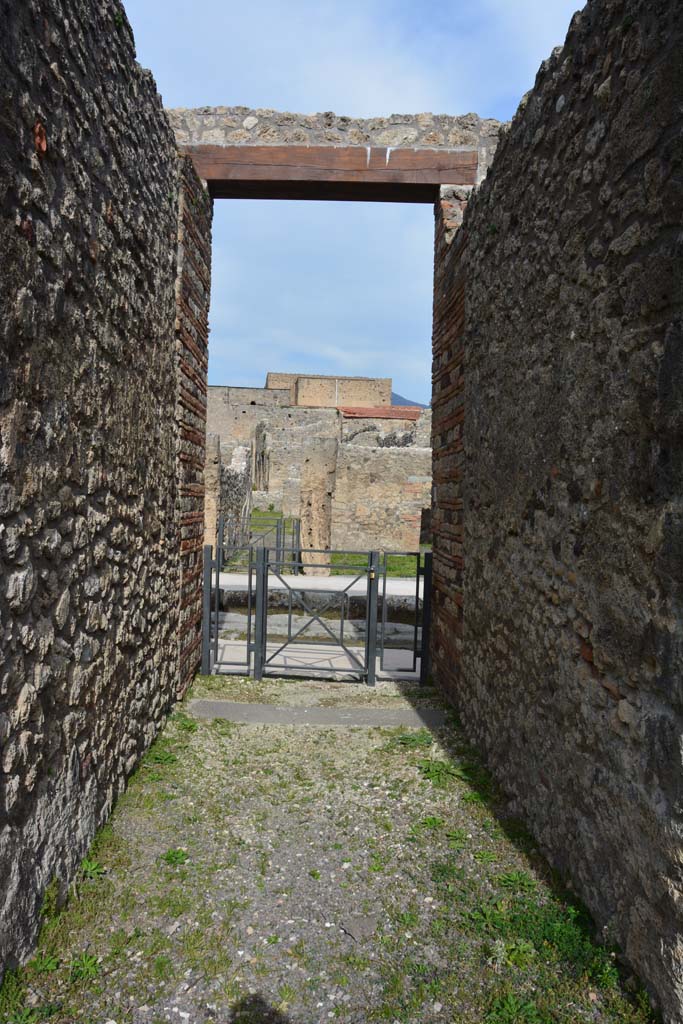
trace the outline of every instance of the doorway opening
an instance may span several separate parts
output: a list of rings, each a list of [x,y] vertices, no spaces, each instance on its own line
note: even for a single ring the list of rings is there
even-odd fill
[[[429,412],[433,233],[431,209],[403,204],[236,200],[215,204],[208,415],[209,453],[222,463],[211,479],[220,488],[204,538],[212,553],[205,567],[204,670],[261,673],[304,672],[374,681],[376,673],[418,678],[422,660],[424,563],[430,540],[420,533],[431,497]]]

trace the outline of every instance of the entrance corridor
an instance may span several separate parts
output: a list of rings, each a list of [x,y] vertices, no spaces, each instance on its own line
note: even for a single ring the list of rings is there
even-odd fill
[[[610,952],[592,943],[582,914],[553,885],[546,865],[431,687],[381,682],[373,690],[360,683],[200,676],[144,760],[83,865],[66,907],[59,913],[51,895],[37,955],[3,993],[0,1020],[67,1024],[228,1024],[314,1024],[368,1021],[491,1024],[584,1021],[641,1024],[650,1018],[624,995]],[[241,724],[205,714],[229,706],[242,705]]]

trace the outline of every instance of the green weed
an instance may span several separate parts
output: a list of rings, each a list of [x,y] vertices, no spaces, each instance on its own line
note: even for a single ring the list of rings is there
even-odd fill
[[[523,939],[518,939],[506,944],[505,949],[505,954],[507,963],[522,969],[528,967],[532,962],[536,955],[536,951],[532,943]]]
[[[155,978],[161,981],[168,981],[174,976],[174,969],[172,961],[167,955],[157,955],[152,964],[152,972]]]
[[[182,710],[180,710],[173,713],[170,719],[180,731],[190,734],[195,733],[199,727],[199,723]]]
[[[220,719],[216,718],[211,723],[211,729],[220,736],[226,737],[232,735],[235,730],[235,724],[225,719]]]
[[[440,829],[444,824],[444,819],[437,816],[428,816],[420,820],[419,824],[422,829],[434,831]]]
[[[70,965],[70,972],[72,980],[90,980],[94,978],[99,974],[101,967],[96,956],[87,952],[83,953],[73,958]]]
[[[169,765],[177,762],[178,758],[174,753],[163,747],[159,749],[151,748],[145,758],[145,765]]]
[[[81,870],[85,878],[91,880],[96,880],[102,877],[105,873],[104,867],[95,859],[84,858],[81,864]]]
[[[438,884],[443,884],[464,879],[464,869],[451,861],[434,861],[431,866],[431,879]]]
[[[349,953],[341,959],[352,969],[359,971],[364,971],[368,970],[371,964],[370,958],[364,955],[356,953]]]
[[[536,881],[524,871],[518,870],[504,873],[497,876],[495,880],[500,887],[507,890],[524,893],[530,893],[535,891],[537,887]]]
[[[60,962],[58,957],[52,953],[46,952],[37,954],[29,965],[35,973],[41,974],[53,972],[58,969]]]
[[[614,988],[618,983],[618,975],[609,951],[594,944],[590,931],[590,919],[586,913],[571,905],[564,906],[554,901],[539,905],[534,896],[525,894],[512,898],[483,904],[467,916],[476,930],[507,942],[524,940],[532,945],[539,955],[563,961],[574,976],[587,978],[608,988]]]
[[[392,737],[387,745],[387,749],[394,749],[398,748],[409,749],[422,749],[431,747],[433,743],[433,738],[430,732],[425,729],[421,729],[413,731],[401,733]]]
[[[193,900],[191,896],[180,888],[170,888],[159,894],[152,896],[150,900],[150,907],[159,913],[167,915],[176,919],[189,912],[193,905]]]
[[[481,804],[486,803],[486,797],[479,792],[472,790],[465,793],[462,798],[464,803]]]
[[[534,1003],[527,1000],[523,1000],[510,992],[494,999],[484,1019],[484,1024],[551,1024],[542,1017]]]
[[[423,777],[430,782],[437,788],[445,788],[452,779],[456,777],[456,771],[453,765],[446,761],[433,759],[424,759],[419,761],[417,767]]]
[[[26,996],[26,992],[25,985],[18,971],[10,969],[6,971],[0,989],[0,1020],[3,1013],[10,1021],[12,1014],[17,1014],[23,1010]]]
[[[455,850],[460,850],[464,848],[468,840],[468,836],[465,830],[461,828],[457,828],[455,829],[449,830],[445,833],[449,846]]]
[[[41,1018],[38,1009],[33,1009],[26,1007],[12,1011],[7,1019],[7,1024],[38,1024]]]
[[[388,863],[387,859],[381,853],[374,853],[370,861],[369,870],[375,873],[380,873],[385,869]]]
[[[170,848],[159,858],[169,865],[181,865],[186,863],[189,859],[189,854],[185,851],[181,849],[176,849]]]
[[[285,983],[278,989],[279,1008],[280,1012],[286,1010],[291,1003],[296,999],[296,990],[290,985]]]
[[[474,852],[474,859],[478,862],[484,864],[489,864],[494,863],[497,859],[497,855],[493,851],[483,850]]]
[[[40,913],[42,918],[47,921],[54,919],[59,914],[60,895],[58,879],[54,878],[48,885],[45,890],[43,896]]]
[[[396,919],[397,923],[406,928],[415,928],[419,923],[419,917],[417,913],[409,911],[405,911],[397,914]]]

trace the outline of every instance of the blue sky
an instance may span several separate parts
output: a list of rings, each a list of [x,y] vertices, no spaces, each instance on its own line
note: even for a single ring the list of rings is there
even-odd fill
[[[356,117],[427,111],[454,114],[471,112],[504,120],[511,118],[522,95],[532,86],[539,64],[564,37],[578,0],[454,0],[447,4],[421,0],[256,0],[246,5],[214,0],[123,0],[135,34],[139,62],[152,70],[166,106],[242,105],[308,113],[329,110]],[[215,202],[209,382],[262,385],[267,369],[394,377],[395,390],[418,401],[429,402],[433,232],[433,211],[429,205],[276,202],[223,200]]]

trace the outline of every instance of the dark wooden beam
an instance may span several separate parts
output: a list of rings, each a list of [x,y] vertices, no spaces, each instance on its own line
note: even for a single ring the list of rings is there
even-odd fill
[[[215,198],[318,199],[430,203],[437,199],[440,184],[472,185],[476,181],[478,153],[473,150],[393,149],[382,147],[286,146],[191,146],[184,149],[192,158],[199,176],[208,182],[210,193]]]
[[[244,180],[214,181],[209,180],[209,192],[214,199],[236,198],[240,199],[357,201],[415,203],[433,204],[440,196],[438,186],[425,184],[342,182],[306,181],[254,181]]]

